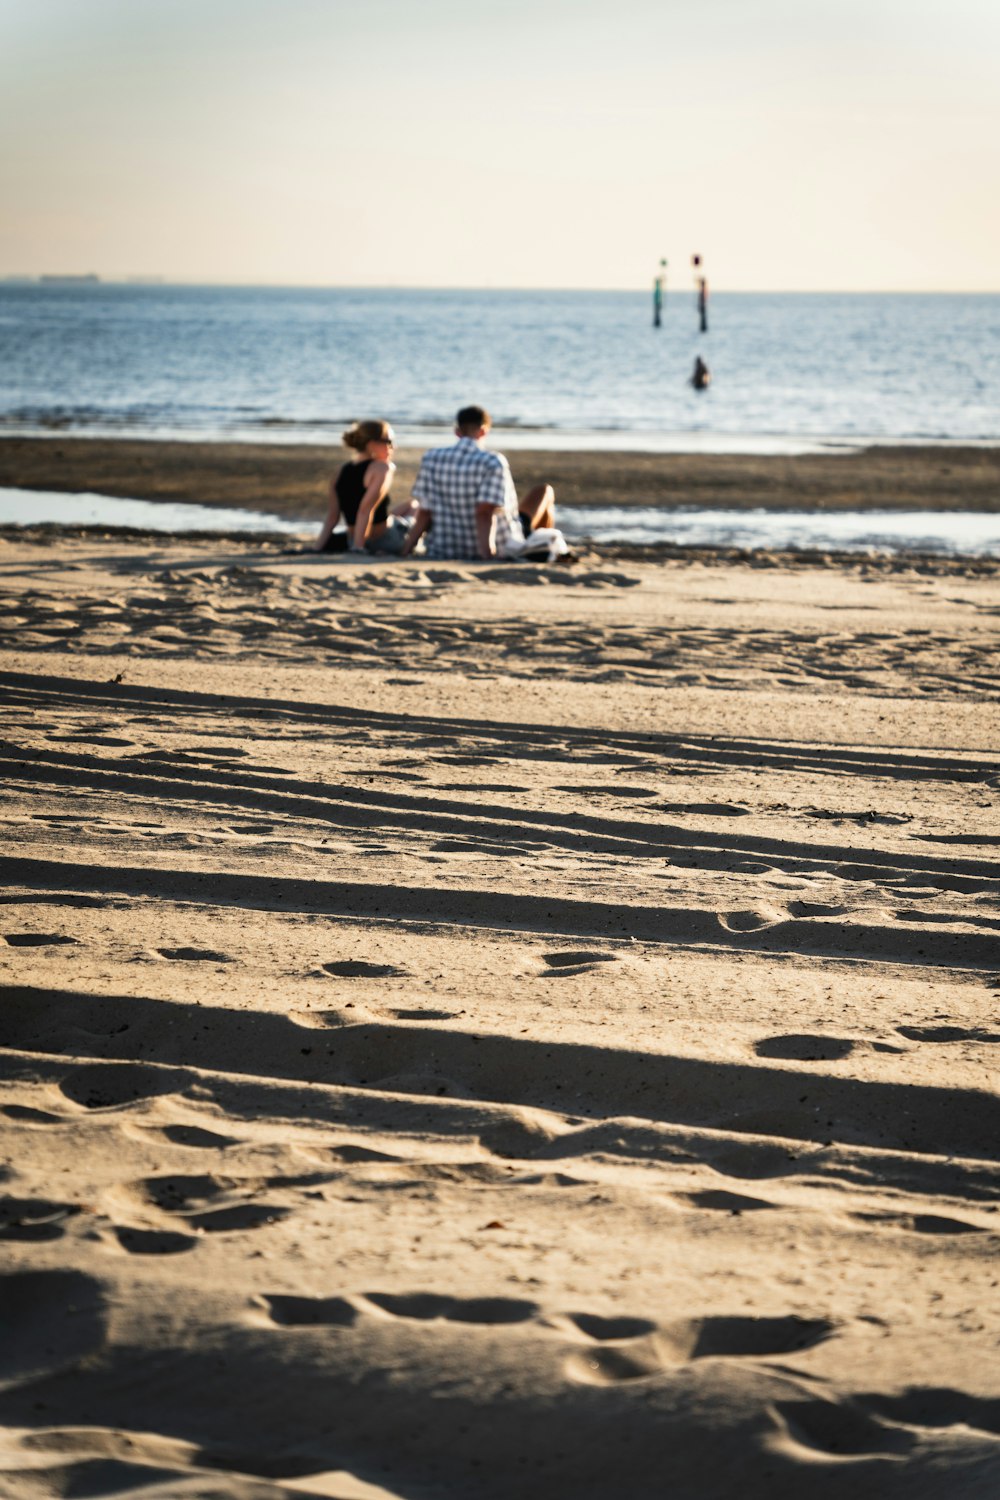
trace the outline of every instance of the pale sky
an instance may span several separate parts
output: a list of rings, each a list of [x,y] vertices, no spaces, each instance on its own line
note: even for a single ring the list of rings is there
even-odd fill
[[[690,254],[699,251],[715,289],[1000,290],[1000,0],[599,0],[129,0],[0,0],[0,275],[93,271],[105,276],[161,275],[170,280],[321,285],[648,287],[661,255],[670,261],[669,286],[690,287]]]

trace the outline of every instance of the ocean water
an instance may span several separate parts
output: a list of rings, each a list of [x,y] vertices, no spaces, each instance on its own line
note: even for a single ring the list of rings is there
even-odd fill
[[[710,332],[699,334],[693,289],[668,287],[663,328],[652,329],[649,292],[445,291],[0,284],[0,434],[57,433],[336,443],[347,420],[378,415],[390,418],[403,441],[417,446],[440,440],[460,403],[482,401],[494,415],[499,445],[776,453],[869,442],[1000,442],[1000,295],[715,294],[710,302]],[[686,382],[697,352],[714,372],[710,390],[696,394]]]

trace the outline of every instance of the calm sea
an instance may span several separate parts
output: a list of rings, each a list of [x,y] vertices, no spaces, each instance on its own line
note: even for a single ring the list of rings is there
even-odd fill
[[[479,400],[493,412],[503,447],[552,446],[778,452],[869,441],[939,442],[1000,441],[1000,295],[717,294],[710,303],[710,332],[699,334],[693,292],[668,289],[663,328],[651,328],[651,296],[637,292],[367,290],[0,284],[0,432],[103,434],[332,443],[352,417],[387,416],[413,446],[438,440],[459,404]],[[697,353],[714,373],[710,390],[696,394],[686,382]]]

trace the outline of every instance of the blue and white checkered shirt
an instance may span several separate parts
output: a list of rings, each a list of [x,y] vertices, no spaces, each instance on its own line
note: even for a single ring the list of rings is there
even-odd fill
[[[433,517],[433,525],[427,540],[427,556],[436,559],[473,559],[479,557],[476,528],[476,508],[480,503],[492,506],[496,513],[495,546],[500,556],[519,547],[523,534],[519,519],[516,493],[506,457],[484,449],[472,438],[462,437],[451,446],[429,450],[422,459],[411,494]]]

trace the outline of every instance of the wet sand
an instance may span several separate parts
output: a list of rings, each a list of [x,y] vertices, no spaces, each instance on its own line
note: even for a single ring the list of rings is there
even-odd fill
[[[579,506],[615,505],[838,510],[875,509],[1000,511],[1000,449],[905,447],[787,457],[515,452],[508,455],[520,490],[544,478],[555,485],[558,502]],[[342,449],[254,444],[154,442],[53,437],[49,439],[0,439],[0,485],[153,500],[165,499],[257,510],[296,519],[320,518],[325,508],[328,478],[345,456]],[[400,451],[394,498],[407,498],[419,460],[417,451]]]
[[[19,1500],[86,1494],[330,1500],[721,1500],[983,1500],[1000,1490],[1000,1251],[999,569],[875,559],[584,560],[569,570],[298,556],[239,540],[40,533],[0,537],[1,925],[0,1490]]]

